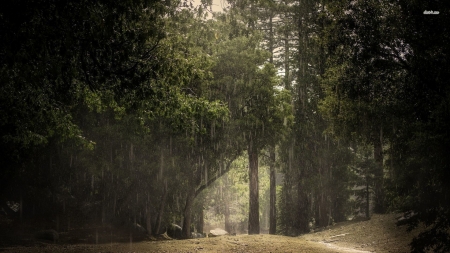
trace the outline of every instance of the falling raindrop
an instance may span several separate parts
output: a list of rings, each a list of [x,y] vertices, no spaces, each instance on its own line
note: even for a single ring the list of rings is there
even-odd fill
[[[130,251],[132,251],[132,234],[130,231]]]
[[[129,156],[130,162],[133,162],[134,158],[133,149],[133,143],[130,143],[130,151]]]
[[[208,183],[208,171],[205,165],[205,183],[206,187]]]
[[[214,120],[211,125],[211,131],[210,129],[211,139],[215,136],[215,120]]]
[[[163,175],[164,163],[164,158],[163,151],[161,148],[160,161],[160,168],[159,179],[162,179]]]
[[[113,213],[116,214],[116,210],[117,198],[117,193],[115,193],[114,200]]]
[[[292,143],[289,149],[289,171],[292,171],[292,167],[293,153],[293,145]]]

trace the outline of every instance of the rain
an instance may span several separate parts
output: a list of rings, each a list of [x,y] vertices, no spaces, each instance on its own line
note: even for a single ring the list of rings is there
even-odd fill
[[[0,103],[0,197],[0,251],[171,252],[185,251],[224,252],[291,252],[387,252],[392,249],[401,252],[450,252],[450,225],[447,221],[450,213],[449,163],[449,109],[450,46],[448,42],[449,4],[442,1],[426,3],[399,1],[301,1],[297,0],[251,1],[224,0],[136,1],[81,2],[70,0],[59,3],[43,0],[36,4],[20,1],[0,7]]]

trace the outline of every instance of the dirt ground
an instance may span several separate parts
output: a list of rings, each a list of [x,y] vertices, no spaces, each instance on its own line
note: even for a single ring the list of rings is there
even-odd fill
[[[25,239],[13,245],[0,246],[0,252],[126,252],[301,252],[312,253],[327,252],[356,253],[379,252],[409,252],[408,244],[417,231],[410,233],[405,232],[406,228],[395,226],[395,213],[386,215],[374,215],[370,221],[351,221],[340,223],[326,228],[319,232],[312,233],[297,237],[290,237],[264,234],[258,235],[241,235],[233,236],[229,235],[210,238],[183,240],[159,240],[155,241],[148,238],[122,233],[105,228],[101,229],[86,228],[61,234],[60,241],[56,244],[29,239]]]
[[[298,238],[303,239],[307,241],[316,242],[324,244],[331,248],[335,247],[348,248],[367,252],[393,252],[397,253],[406,252],[410,252],[409,245],[413,237],[417,236],[421,229],[417,229],[409,233],[406,230],[406,226],[396,226],[395,222],[399,214],[386,214],[384,215],[373,215],[369,221],[350,221],[339,223],[335,225],[324,229],[323,231],[304,235]],[[354,251],[346,251],[349,252],[356,252]]]

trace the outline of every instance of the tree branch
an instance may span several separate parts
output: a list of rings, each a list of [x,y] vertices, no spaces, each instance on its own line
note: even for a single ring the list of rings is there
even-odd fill
[[[219,173],[216,173],[216,175],[210,178],[206,183],[207,184],[200,185],[200,187],[196,189],[195,194],[195,198],[199,194],[205,189],[212,183],[214,182],[223,175],[229,171],[231,167],[231,163],[235,160],[236,156],[234,158],[229,161],[228,162],[225,169],[220,171]]]

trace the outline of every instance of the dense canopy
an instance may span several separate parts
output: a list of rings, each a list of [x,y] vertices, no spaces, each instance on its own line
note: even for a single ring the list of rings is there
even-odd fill
[[[149,236],[161,234],[179,226],[179,238],[189,238],[206,227],[223,223],[226,232],[256,234],[266,232],[293,236],[359,216],[370,218],[373,213],[407,212],[409,229],[424,223],[426,229],[411,242],[411,251],[450,252],[450,192],[449,179],[450,57],[450,4],[445,1],[368,1],[226,0],[222,12],[212,12],[213,1],[167,0],[86,1],[21,0],[0,3],[0,188],[1,226],[8,226],[6,220],[57,222],[52,227],[59,232],[69,230],[78,220],[121,226],[142,224]]]

